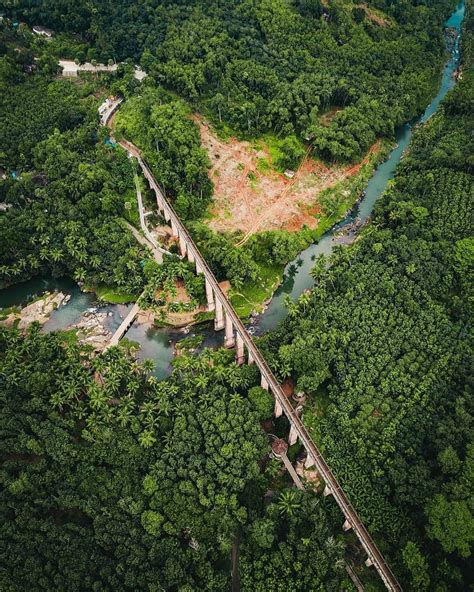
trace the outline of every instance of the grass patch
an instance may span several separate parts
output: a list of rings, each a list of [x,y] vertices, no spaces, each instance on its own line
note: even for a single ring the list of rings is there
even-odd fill
[[[117,288],[113,288],[105,286],[99,286],[91,289],[93,291],[97,294],[97,297],[102,301],[113,304],[123,304],[127,303],[134,302],[138,299],[139,295],[121,290]]]
[[[257,282],[244,286],[241,290],[237,291],[231,290],[230,297],[231,302],[238,315],[242,318],[247,318],[253,310],[260,312],[263,308],[264,302],[270,298],[281,281],[284,269],[284,265],[273,265],[271,266],[260,266],[260,278]]]
[[[257,169],[260,173],[265,174],[271,171],[272,170],[271,166],[269,162],[266,158],[258,158],[257,161],[256,167]]]
[[[214,319],[215,317],[215,312],[213,311],[208,311],[204,312],[200,311],[202,312],[198,312],[195,316],[194,324],[199,324],[208,322]]]
[[[286,168],[291,168],[296,169],[306,151],[306,146],[300,138],[295,136],[291,136],[283,138],[277,138],[274,134],[269,133],[262,135],[262,139],[271,157],[271,168],[283,173]],[[289,163],[285,166],[277,164],[282,163],[288,160],[288,156],[281,148],[291,139],[294,144],[293,147],[299,155],[294,158],[295,162],[291,164]]]
[[[137,199],[135,188],[131,189],[127,189],[127,190],[123,197],[124,201],[124,218],[131,224],[138,229],[140,228],[140,221],[138,208]]]
[[[13,306],[8,308],[2,309],[0,311],[0,321],[2,321],[6,320],[9,315],[12,314],[18,314],[21,312],[21,308],[16,306]]]

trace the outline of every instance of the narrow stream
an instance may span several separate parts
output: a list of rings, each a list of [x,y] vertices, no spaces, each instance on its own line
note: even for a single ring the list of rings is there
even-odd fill
[[[322,254],[327,255],[331,253],[335,245],[347,243],[347,237],[337,236],[338,231],[351,224],[358,218],[363,222],[370,216],[376,201],[383,193],[411,139],[413,127],[419,123],[424,123],[437,109],[444,96],[455,85],[454,72],[459,65],[461,26],[466,9],[462,1],[444,25],[457,30],[458,35],[451,51],[451,56],[444,69],[440,90],[420,118],[401,127],[396,134],[397,146],[390,154],[388,159],[378,167],[368,184],[365,196],[355,211],[339,222],[316,243],[300,253],[297,258],[286,266],[283,281],[266,310],[253,325],[257,335],[275,328],[287,315],[283,302],[286,295],[295,299],[314,285],[310,274],[315,258]],[[58,308],[44,326],[45,332],[63,329],[78,321],[84,312],[97,305],[95,294],[83,293],[71,278],[34,278],[0,291],[0,308],[23,305],[47,291],[59,290],[72,296],[67,304]],[[154,374],[160,379],[170,375],[175,343],[186,336],[184,332],[174,329],[158,329],[146,324],[134,323],[126,334],[126,338],[140,343],[139,359],[151,358],[155,361],[156,367]],[[209,324],[201,327],[193,327],[190,335],[203,334],[202,347],[215,347],[223,344],[223,332],[215,333]],[[100,310],[109,313],[106,322],[107,328],[113,332],[125,316],[129,307],[124,305],[106,305]]]

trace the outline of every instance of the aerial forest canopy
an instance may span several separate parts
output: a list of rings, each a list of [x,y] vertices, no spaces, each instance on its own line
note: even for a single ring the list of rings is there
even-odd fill
[[[0,446],[0,589],[6,592],[52,590],[89,591],[171,590],[220,592],[230,589],[230,553],[236,536],[241,536],[242,591],[277,589],[283,563],[286,577],[295,582],[294,590],[307,591],[309,583],[316,590],[351,590],[344,567],[344,546],[334,527],[341,519],[333,502],[290,490],[275,499],[271,509],[264,506],[264,496],[276,473],[272,464],[262,473],[259,464],[269,451],[258,421],[272,414],[270,395],[256,386],[258,377],[255,366],[236,367],[228,350],[207,351],[199,357],[181,356],[171,379],[158,383],[149,373],[151,366],[130,360],[117,348],[95,359],[86,349],[65,343],[60,334],[42,335],[34,325],[26,335],[0,328],[0,431],[2,435]],[[263,564],[266,581],[261,582]]]
[[[146,249],[137,243],[129,231],[124,228],[122,218],[129,216],[125,205],[136,202],[132,168],[125,154],[116,150],[104,142],[106,135],[99,127],[97,119],[97,100],[94,95],[102,86],[98,79],[85,80],[77,84],[56,77],[58,70],[57,60],[26,31],[18,32],[5,26],[0,32],[0,168],[8,173],[0,185],[0,199],[7,207],[0,215],[0,286],[10,285],[40,274],[66,275],[92,286],[104,285],[115,286],[132,295],[138,295],[147,283],[141,263],[148,255]]]
[[[321,258],[313,269],[314,289],[300,298],[299,304],[290,304],[288,321],[278,330],[267,337],[266,349],[279,376],[290,374],[296,378],[299,389],[311,394],[312,406],[304,412],[304,420],[365,523],[382,538],[395,570],[406,577],[413,590],[469,590],[472,584],[471,555],[474,538],[474,452],[472,372],[472,290],[474,275],[473,209],[474,187],[474,118],[474,77],[469,38],[462,79],[442,104],[440,112],[414,134],[410,148],[383,200],[377,205],[374,220],[353,248],[336,251],[329,263]]]
[[[433,91],[444,54],[442,24],[454,2],[450,0],[421,3],[415,1],[391,2],[380,0],[358,5],[341,1],[297,0],[290,2],[279,0],[205,0],[130,2],[69,2],[20,0],[6,3],[12,14],[20,15],[32,24],[39,22],[56,30],[75,33],[92,44],[88,52],[81,48],[75,57],[81,61],[94,58],[101,61],[129,59],[141,64],[155,82],[168,88],[211,114],[216,122],[224,122],[241,133],[255,135],[270,130],[284,137],[296,131],[304,137],[312,138],[321,155],[330,159],[351,160],[360,157],[380,134],[392,134],[395,126],[413,117],[427,102]],[[320,115],[329,111],[330,116],[323,126]]]
[[[204,279],[191,264],[170,256],[160,265],[129,228],[137,221],[135,164],[100,125],[97,108],[106,95],[126,97],[115,119],[115,139],[127,138],[139,148],[218,280],[229,280],[232,288],[260,285],[259,264],[283,265],[304,247],[304,232],[261,232],[239,248],[230,234],[216,234],[204,222],[213,189],[194,111],[212,120],[217,132],[253,139],[268,131],[303,152],[311,147],[327,162],[358,160],[381,134],[393,139],[394,128],[422,110],[437,87],[445,53],[442,24],[455,3],[451,0],[370,0],[366,3],[326,0],[6,0],[1,7],[13,18],[0,31],[0,288],[34,277],[69,276],[91,288],[114,287],[146,308],[179,277],[183,279],[193,307],[206,302]],[[354,533],[341,531],[344,518],[332,496],[296,489],[280,461],[269,459],[270,439],[289,435],[287,418],[273,418],[274,399],[262,386],[256,365],[237,366],[232,350],[202,350],[177,356],[170,376],[158,382],[149,359],[141,364],[130,354],[130,341],[99,354],[77,341],[75,331],[46,333],[34,322],[26,331],[0,326],[0,591],[222,592],[230,589],[237,560],[241,592],[354,592],[345,566],[359,552],[355,566],[369,592],[384,586],[374,569],[366,569]],[[335,248],[330,259],[319,258],[311,271],[315,287],[287,305],[288,317],[282,326],[257,341],[274,374],[306,395],[302,421],[405,590],[442,592],[472,590],[474,451],[472,376],[474,129],[473,15],[467,11],[461,77],[436,114],[419,129],[371,219],[350,248]],[[93,73],[69,80],[59,77],[58,58],[128,61],[114,73]],[[50,26],[58,34],[48,41],[32,34],[21,22]],[[305,460],[299,441],[288,450],[289,461]],[[133,78],[133,64],[140,64],[148,75],[142,83]]]

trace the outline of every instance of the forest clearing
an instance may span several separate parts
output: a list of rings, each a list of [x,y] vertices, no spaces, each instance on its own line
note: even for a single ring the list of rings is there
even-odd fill
[[[362,165],[366,163],[371,155],[380,151],[380,140],[371,146],[363,160],[356,164],[334,164],[329,167],[320,160],[311,158],[308,149],[293,177],[289,178],[272,166],[272,157],[265,140],[257,142],[241,141],[234,137],[226,141],[219,138],[208,122],[201,117],[193,117],[199,126],[202,144],[208,154],[211,165],[209,175],[214,185],[213,201],[210,207],[211,218],[208,223],[213,230],[223,232],[243,232],[246,238],[255,233],[270,230],[280,230],[299,231],[304,225],[312,229],[317,228],[320,217],[324,214],[318,198],[322,191],[335,186],[342,181],[358,173]]]

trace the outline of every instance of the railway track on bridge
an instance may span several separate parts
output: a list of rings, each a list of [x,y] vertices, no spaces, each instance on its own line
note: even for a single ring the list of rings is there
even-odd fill
[[[353,529],[368,557],[365,565],[375,567],[388,590],[398,592],[402,589],[397,579],[335,477],[308,432],[296,411],[288,400],[273,373],[218,283],[213,273],[185,227],[164,195],[148,165],[143,159],[138,148],[129,142],[123,141],[119,144],[137,159],[144,175],[156,195],[158,207],[172,227],[179,240],[182,256],[187,256],[189,260],[195,264],[197,273],[203,273],[206,281],[206,291],[210,310],[216,309],[216,329],[222,329],[225,325],[227,345],[236,345],[236,357],[239,364],[245,360],[244,347],[248,353],[248,363],[255,363],[260,370],[262,386],[271,392],[275,399],[275,416],[285,414],[291,426],[290,437],[296,436],[305,448],[308,456],[307,466],[315,465],[326,485],[326,491],[334,497],[345,518],[344,530]],[[102,120],[103,125],[107,125],[117,105]],[[222,311],[225,315],[225,324],[220,318]],[[234,341],[234,331],[237,337]]]

